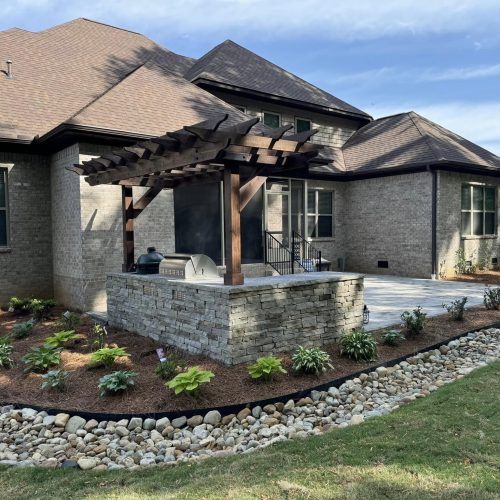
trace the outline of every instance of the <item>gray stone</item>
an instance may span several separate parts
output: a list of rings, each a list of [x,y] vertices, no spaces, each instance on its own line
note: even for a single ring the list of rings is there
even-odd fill
[[[119,435],[117,436],[124,437],[129,436],[130,432],[126,427],[122,426],[119,426],[115,428],[115,433]]]
[[[212,410],[207,413],[204,418],[204,423],[206,423],[214,426],[218,425],[221,421],[222,417],[219,411],[215,410]]]
[[[92,419],[88,421],[87,422],[84,427],[84,431],[85,430],[88,432],[90,432],[97,428],[99,424],[96,419]]]
[[[171,425],[175,428],[181,428],[185,426],[187,422],[187,418],[185,416],[181,416],[181,417],[176,418],[171,421]]]
[[[155,428],[156,426],[156,421],[157,420],[148,418],[144,420],[143,427],[144,430],[151,430]]]
[[[193,428],[203,423],[203,416],[199,415],[194,415],[187,420],[187,424],[188,426]]]
[[[54,426],[57,427],[65,428],[66,424],[71,416],[68,414],[62,413],[55,415]]]
[[[72,416],[67,422],[65,428],[65,432],[72,434],[76,433],[77,430],[81,429],[85,426],[86,422],[86,420],[79,416]]]
[[[85,458],[80,458],[77,462],[78,466],[83,470],[89,470],[95,468],[99,463],[99,459],[98,459],[94,457],[87,457]]]
[[[143,419],[139,417],[132,417],[129,422],[127,428],[129,430],[134,430],[137,428],[141,428],[142,430],[143,424]]]

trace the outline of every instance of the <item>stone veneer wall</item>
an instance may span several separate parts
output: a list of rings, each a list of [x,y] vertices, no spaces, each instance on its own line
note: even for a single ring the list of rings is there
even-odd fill
[[[315,273],[290,276],[248,279],[244,286],[226,287],[221,284],[169,280],[158,275],[148,276],[121,273],[108,275],[107,283],[108,305],[108,320],[110,325],[140,334],[193,353],[200,353],[230,365],[251,361],[262,355],[293,350],[298,346],[318,346],[335,341],[342,334],[362,325],[363,303],[363,277],[359,275],[328,273]]]
[[[47,158],[42,156],[7,152],[0,152],[0,169],[7,169],[8,215],[9,241],[7,247],[0,247],[0,304],[5,305],[11,296],[35,296],[48,298],[53,296],[52,277],[52,246],[50,172]]]

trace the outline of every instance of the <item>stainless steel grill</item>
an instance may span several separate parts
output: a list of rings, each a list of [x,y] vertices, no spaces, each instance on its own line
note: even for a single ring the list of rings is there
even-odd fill
[[[217,267],[214,261],[206,255],[202,254],[183,254],[177,253],[164,255],[164,260],[161,261],[159,268],[160,275],[171,278],[182,279],[212,279],[218,277]]]

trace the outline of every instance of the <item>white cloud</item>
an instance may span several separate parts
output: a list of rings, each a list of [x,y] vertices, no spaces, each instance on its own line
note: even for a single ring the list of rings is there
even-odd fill
[[[339,40],[372,39],[404,33],[418,34],[425,33],[483,33],[487,26],[497,26],[500,15],[500,3],[496,0],[441,0],[417,2],[413,0],[386,0],[377,2],[373,0],[338,0],[334,1],[316,0],[211,0],[112,0],[100,1],[78,0],[12,0],[0,3],[0,23],[3,28],[38,23],[41,15],[47,26],[77,17],[88,17],[116,25],[122,25],[146,33],[166,33],[178,36],[186,33],[202,37],[206,35],[219,33],[223,36],[236,32],[269,38],[297,36],[302,33],[312,33],[316,36]]]
[[[500,75],[500,64],[496,64],[494,65],[486,65],[470,67],[456,68],[451,68],[439,71],[434,69],[428,70],[423,73],[419,79],[421,81],[438,81],[461,80],[466,80],[491,77]]]
[[[500,156],[500,101],[493,101],[476,104],[468,102],[453,102],[435,105],[401,103],[397,105],[367,107],[363,109],[376,118],[412,110],[471,141]]]

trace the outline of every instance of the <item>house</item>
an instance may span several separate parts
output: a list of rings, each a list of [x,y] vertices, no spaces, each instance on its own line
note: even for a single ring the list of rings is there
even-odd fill
[[[498,194],[500,158],[413,112],[373,120],[371,116],[277,66],[233,42],[225,41],[197,60],[168,51],[142,35],[85,19],[79,19],[36,33],[14,28],[0,33],[0,60],[5,62],[0,79],[0,303],[12,296],[50,296],[76,310],[100,309],[106,304],[105,273],[121,271],[123,259],[122,196],[118,185],[91,186],[66,168],[207,119],[228,114],[227,124],[236,124],[255,116],[261,120],[255,129],[264,131],[289,125],[296,134],[318,129],[311,142],[324,146],[321,154],[325,162],[269,178],[241,214],[243,274],[266,275],[265,236],[271,234],[286,248],[291,246],[293,231],[310,241],[331,264],[331,269],[430,278],[453,273],[458,249],[463,249],[466,259],[493,265],[498,257]],[[205,253],[224,266],[221,182],[163,189],[135,222],[135,259],[150,245],[164,252]],[[139,199],[146,187],[133,188],[134,199]]]

